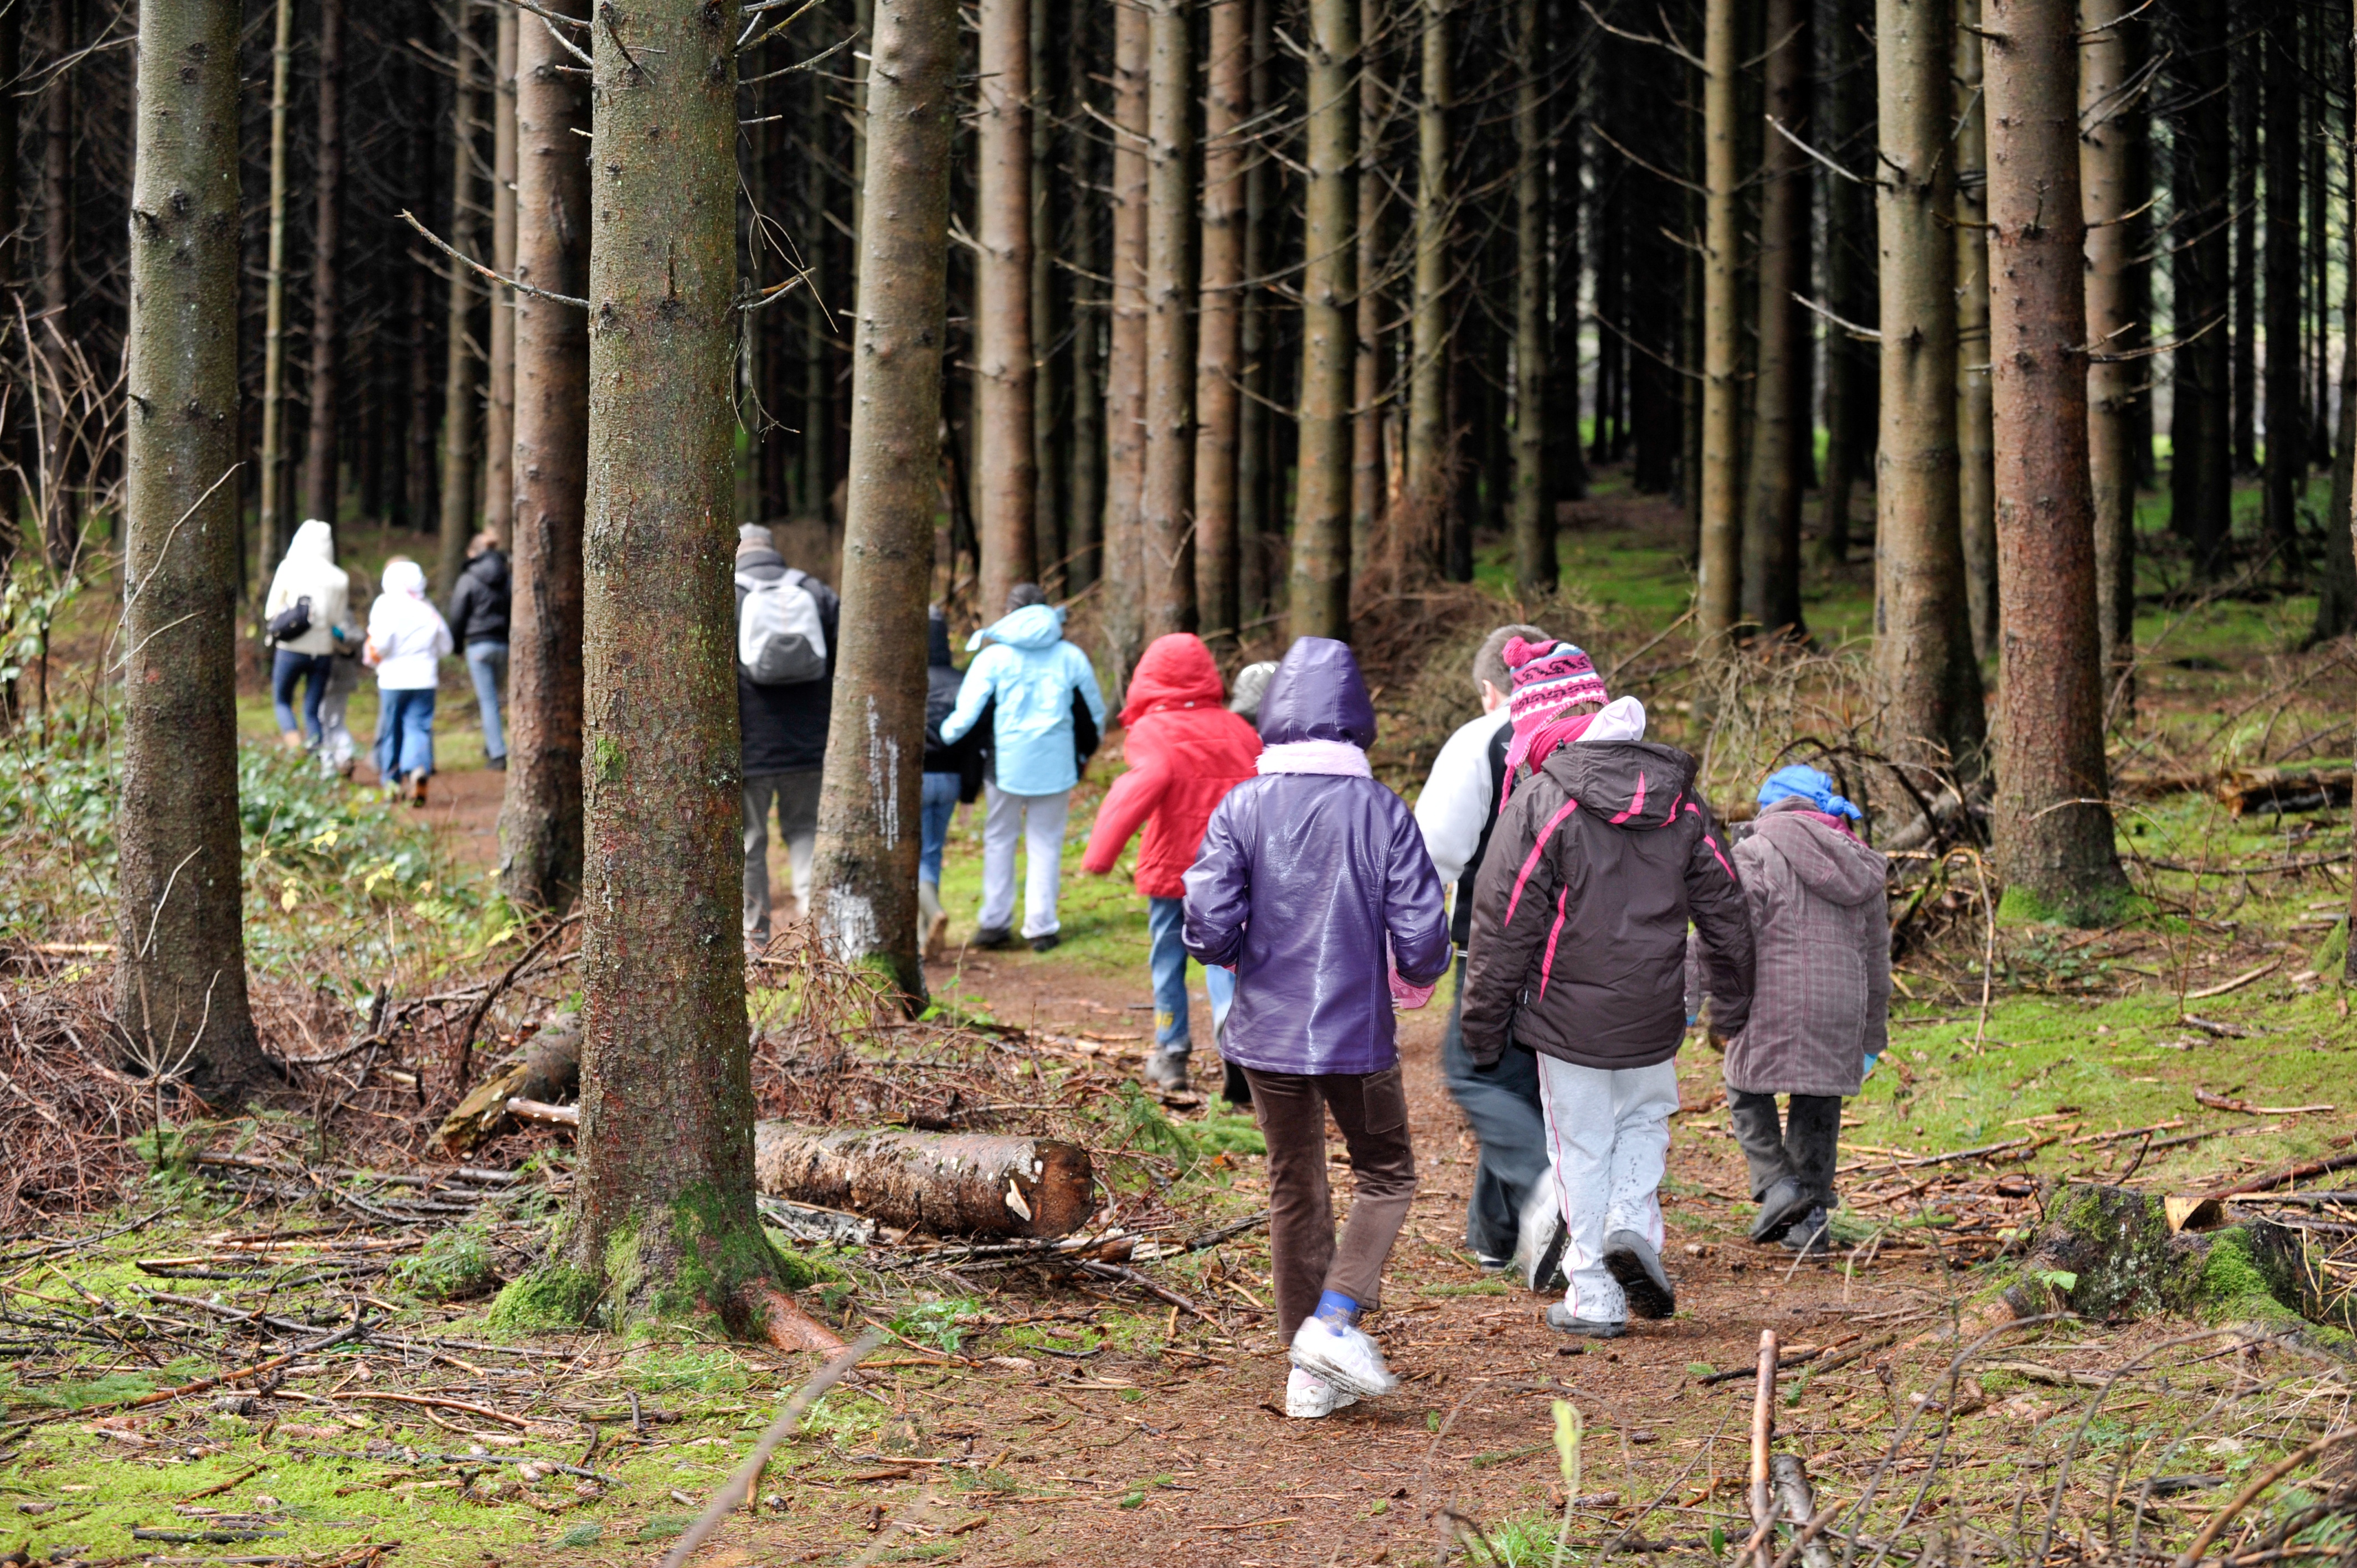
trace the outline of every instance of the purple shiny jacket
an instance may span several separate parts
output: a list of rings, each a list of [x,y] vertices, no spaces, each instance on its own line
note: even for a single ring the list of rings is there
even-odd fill
[[[1233,966],[1238,981],[1222,1055],[1257,1070],[1298,1074],[1361,1074],[1386,1070],[1397,1063],[1389,969],[1416,985],[1437,982],[1453,959],[1441,885],[1409,808],[1390,789],[1369,777],[1278,772],[1249,779],[1231,790],[1212,814],[1196,860],[1185,875],[1184,944],[1204,964]],[[1265,746],[1314,739],[1368,746],[1376,732],[1371,700],[1347,645],[1329,639],[1297,639],[1268,686],[1258,724]]]

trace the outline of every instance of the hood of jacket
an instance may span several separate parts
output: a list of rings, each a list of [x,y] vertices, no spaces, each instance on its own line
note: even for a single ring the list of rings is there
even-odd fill
[[[382,579],[383,596],[390,597],[404,596],[422,600],[425,596],[426,583],[425,572],[417,563],[404,559],[389,562],[384,570]]]
[[[969,651],[978,650],[987,641],[995,641],[1017,648],[1034,650],[1052,648],[1062,639],[1065,612],[1061,607],[1042,604],[1025,606],[973,634],[967,644]]]
[[[1828,824],[1802,800],[1777,802],[1763,811],[1753,825],[1752,834],[1765,839],[1783,856],[1803,886],[1817,896],[1839,906],[1854,907],[1885,896],[1888,865],[1886,857],[1850,834]]]
[[[953,669],[952,651],[948,626],[945,618],[936,613],[928,617],[928,667],[935,669]]]
[[[1650,831],[1668,826],[1683,805],[1693,782],[1695,762],[1690,755],[1674,746],[1644,741],[1585,741],[1559,747],[1549,756],[1543,768],[1591,817],[1627,831]]]
[[[1363,748],[1372,745],[1377,730],[1371,699],[1351,649],[1340,640],[1305,636],[1297,639],[1272,678],[1261,705],[1258,727],[1265,744],[1273,746],[1308,740],[1340,741]]]
[[[1130,680],[1126,703],[1118,719],[1125,728],[1158,706],[1195,703],[1221,706],[1225,695],[1214,660],[1207,645],[1194,634],[1179,633],[1159,637],[1146,649]]]
[[[505,553],[495,547],[483,551],[468,561],[462,575],[474,577],[487,586],[497,587],[506,579],[508,564]]]
[[[327,565],[334,565],[333,534],[330,523],[313,518],[302,522],[287,547],[285,559],[309,561]]]

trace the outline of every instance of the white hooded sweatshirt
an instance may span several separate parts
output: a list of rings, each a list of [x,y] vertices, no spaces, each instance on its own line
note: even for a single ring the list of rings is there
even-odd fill
[[[426,582],[423,570],[416,563],[402,560],[388,564],[383,574],[384,589],[372,605],[368,629],[370,660],[376,669],[380,691],[430,690],[437,684],[436,660],[453,651],[453,638],[441,614],[425,597]]]
[[[307,596],[310,601],[308,630],[277,646],[304,656],[329,654],[337,650],[331,628],[344,621],[348,613],[349,576],[334,564],[333,532],[328,522],[314,519],[301,523],[274,576],[265,602],[265,622]]]

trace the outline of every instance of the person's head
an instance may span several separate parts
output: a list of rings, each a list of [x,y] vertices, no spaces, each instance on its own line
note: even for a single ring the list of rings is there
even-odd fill
[[[1376,738],[1376,721],[1370,696],[1349,645],[1329,638],[1297,638],[1272,677],[1261,706],[1258,726],[1265,743],[1277,745],[1309,740],[1338,741],[1365,748]]]
[[[1860,820],[1862,815],[1857,807],[1835,792],[1835,781],[1821,770],[1798,763],[1779,768],[1761,784],[1756,801],[1762,811],[1788,800],[1829,816]]]
[[[489,528],[477,532],[469,542],[468,548],[468,558],[472,559],[500,547],[497,534]]]
[[[1257,726],[1260,712],[1270,682],[1279,666],[1275,660],[1262,660],[1245,666],[1236,674],[1227,709]]]
[[[425,596],[426,581],[423,567],[408,557],[397,555],[387,561],[383,575],[383,591],[389,595],[400,595],[421,599]]]
[[[1553,640],[1543,629],[1530,625],[1518,623],[1499,627],[1485,637],[1475,654],[1472,665],[1472,677],[1485,714],[1491,713],[1511,700],[1512,678],[1502,651],[1509,641],[1519,639],[1528,643],[1548,644]]]
[[[289,559],[307,559],[332,564],[334,558],[333,531],[329,523],[317,518],[305,520],[298,527],[288,545],[286,554]]]
[[[737,552],[740,555],[750,551],[775,551],[774,540],[769,526],[757,523],[748,523],[739,525]]]
[[[1009,614],[1028,607],[1047,603],[1047,596],[1039,585],[1026,582],[1016,585],[1009,590],[1006,603],[1005,613]]]
[[[1512,720],[1519,729],[1549,719],[1595,712],[1608,701],[1608,692],[1589,656],[1572,643],[1544,639],[1532,641],[1511,636],[1501,650],[1502,662],[1512,672]]]

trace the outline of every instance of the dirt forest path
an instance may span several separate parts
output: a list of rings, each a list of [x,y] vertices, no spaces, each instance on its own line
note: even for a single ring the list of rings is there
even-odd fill
[[[1749,1366],[1763,1326],[1798,1345],[1932,1313],[1943,1298],[1937,1267],[1901,1252],[1846,1277],[1840,1262],[1803,1263],[1743,1240],[1742,1176],[1731,1145],[1690,1125],[1724,1113],[1682,1113],[1671,1155],[1666,1216],[1679,1313],[1609,1344],[1572,1341],[1544,1327],[1539,1300],[1474,1266],[1462,1246],[1463,1210],[1475,1153],[1439,1075],[1439,1008],[1402,1021],[1421,1191],[1385,1280],[1384,1309],[1370,1319],[1404,1388],[1314,1423],[1281,1415],[1286,1361],[1270,1319],[1232,1311],[1220,1333],[1170,1312],[1158,1347],[1060,1362],[1044,1356],[990,1357],[946,1376],[901,1366],[887,1396],[918,1452],[938,1461],[970,1456],[1014,1477],[1024,1491],[996,1496],[940,1488],[919,1514],[926,1467],[878,1466],[869,1480],[836,1490],[802,1489],[785,1517],[731,1527],[726,1540],[760,1562],[816,1562],[908,1516],[903,1542],[931,1562],[1012,1563],[1359,1563],[1435,1559],[1447,1509],[1484,1525],[1561,1509],[1551,1401],[1568,1395],[1588,1421],[1584,1512],[1574,1540],[1631,1524],[1654,1545],[1706,1549],[1713,1521],[1738,1539],[1750,1380],[1699,1388],[1695,1369]],[[963,974],[1001,1017],[1066,1021],[1095,1010],[1126,1009],[1124,987],[1024,952]],[[1023,1286],[994,1312],[1074,1316],[1099,1304],[1075,1289]],[[1239,1286],[1267,1302],[1265,1236],[1228,1251]],[[1684,1103],[1697,1107],[1717,1097],[1715,1058],[1690,1050],[1680,1061]],[[1715,1481],[1722,1495],[1706,1509],[1666,1507],[1641,1520],[1621,1502],[1684,1477],[1676,1502],[1701,1503]],[[1803,1415],[1791,1431],[1812,1455],[1840,1449],[1848,1439]],[[1216,1058],[1197,1053],[1197,1091],[1217,1092]],[[1338,1138],[1329,1145],[1339,1197],[1349,1179]],[[1247,1194],[1261,1183],[1253,1159],[1235,1183]]]

